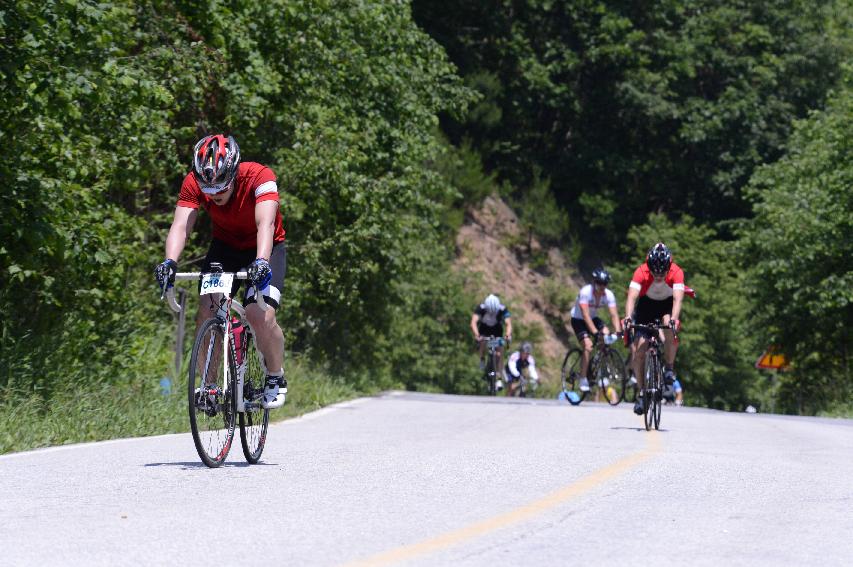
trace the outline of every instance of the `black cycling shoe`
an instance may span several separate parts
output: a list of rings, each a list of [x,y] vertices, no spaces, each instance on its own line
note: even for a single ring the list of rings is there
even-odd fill
[[[635,402],[633,410],[635,414],[639,415],[643,415],[645,411],[644,401],[644,397],[640,396]]]

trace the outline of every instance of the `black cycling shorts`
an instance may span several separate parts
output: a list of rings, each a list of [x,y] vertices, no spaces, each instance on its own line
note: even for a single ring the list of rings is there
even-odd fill
[[[584,320],[572,317],[571,320],[572,327],[578,340],[582,340],[586,336],[590,334],[586,324]],[[600,331],[605,325],[603,321],[598,316],[591,318],[596,328]]]
[[[657,320],[662,320],[664,316],[671,315],[673,303],[673,297],[662,300],[654,300],[644,296],[639,298],[633,314],[633,321],[639,324],[649,324]],[[649,332],[642,329],[637,329],[634,336],[649,336]]]
[[[500,325],[490,326],[486,325],[479,321],[478,320],[477,326],[478,332],[482,338],[483,337],[493,336],[498,338],[503,337],[503,326],[499,324]]]
[[[202,265],[202,272],[209,271],[211,262],[221,262],[224,272],[234,272],[245,270],[257,257],[256,248],[241,250],[232,247],[219,240],[213,239]],[[269,286],[262,290],[265,302],[276,310],[279,305],[286,271],[286,250],[284,241],[273,244],[269,261],[272,274]],[[244,306],[254,302],[254,286],[248,285],[243,302]],[[234,279],[230,296],[234,297],[241,286],[242,280]],[[199,292],[201,283],[199,281]]]

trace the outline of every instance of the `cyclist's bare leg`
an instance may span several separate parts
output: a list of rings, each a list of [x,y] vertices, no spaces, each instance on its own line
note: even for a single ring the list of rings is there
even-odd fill
[[[277,322],[275,309],[269,308],[265,311],[255,303],[251,303],[246,308],[246,317],[254,332],[257,346],[263,357],[269,373],[276,374],[283,368],[284,348],[283,332]]]
[[[632,368],[638,383],[638,392],[643,392],[645,378],[643,368],[645,362],[645,358],[648,347],[648,343],[646,337],[639,337],[638,340],[631,345],[632,361]]]
[[[513,397],[517,395],[518,385],[519,387],[520,378],[517,379],[513,379],[510,383],[509,381],[506,394],[507,397]]]
[[[665,339],[664,350],[664,358],[667,365],[673,367],[678,347],[675,340],[671,329],[667,328],[662,331]],[[669,325],[670,321],[670,315],[665,315],[662,321],[664,325]]]
[[[593,346],[592,338],[588,335],[584,335],[582,342],[583,349],[582,354],[581,366],[580,371],[581,377],[587,377],[587,374]]]
[[[496,368],[503,368],[502,363],[503,347],[498,347],[496,350]]]

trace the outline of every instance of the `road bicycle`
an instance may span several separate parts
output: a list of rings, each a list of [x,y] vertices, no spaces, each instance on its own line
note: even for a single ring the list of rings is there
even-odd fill
[[[567,400],[576,399],[578,404],[594,392],[594,398],[597,402],[602,396],[611,405],[617,405],[624,399],[626,387],[628,381],[625,363],[618,351],[610,346],[615,340],[615,335],[609,335],[614,338],[610,344],[605,340],[600,340],[600,333],[593,336],[593,352],[589,365],[587,374],[589,378],[590,391],[586,392],[580,391],[581,369],[583,352],[582,348],[573,347],[568,350],[561,367],[561,378],[563,390],[567,395]],[[569,392],[574,392],[574,396],[569,396]]]
[[[253,464],[259,461],[265,445],[269,420],[269,410],[262,407],[267,370],[255,340],[255,333],[247,319],[244,306],[230,296],[233,279],[248,280],[247,272],[223,272],[220,264],[212,263],[210,273],[177,273],[175,280],[200,281],[200,295],[221,294],[212,296],[211,301],[220,300],[216,313],[199,327],[192,350],[187,385],[189,416],[194,443],[202,462],[209,467],[217,467],[224,463],[229,453],[238,419],[242,449],[246,461]],[[171,309],[176,312],[182,310],[174,298],[174,288],[170,288],[165,294]],[[261,293],[256,290],[255,299],[261,309],[268,309]]]
[[[647,431],[653,427],[656,431],[660,429],[661,410],[663,403],[664,382],[663,371],[663,344],[659,332],[664,329],[672,329],[674,341],[678,340],[675,331],[674,324],[663,325],[659,319],[649,324],[631,324],[631,335],[637,330],[644,330],[648,332],[648,347],[645,357],[643,374],[644,378],[643,392],[644,406],[644,424]]]
[[[500,337],[489,336],[480,338],[480,342],[486,342],[488,354],[484,370],[483,379],[488,383],[488,393],[493,396],[497,394],[496,382],[501,371],[498,367],[497,358],[497,350],[505,344],[504,339]]]

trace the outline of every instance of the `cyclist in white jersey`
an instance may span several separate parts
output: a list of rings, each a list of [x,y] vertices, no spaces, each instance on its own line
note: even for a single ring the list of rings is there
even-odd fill
[[[534,384],[538,379],[538,375],[535,364],[535,360],[532,354],[532,346],[530,342],[524,342],[519,350],[514,352],[510,355],[504,368],[504,374],[507,381],[508,388],[506,395],[509,397],[515,396],[521,380],[521,373],[526,369],[528,373],[529,380]]]
[[[593,347],[593,342],[592,338],[602,332],[604,337],[610,334],[609,328],[605,324],[598,316],[598,310],[605,307],[609,310],[611,320],[617,333],[621,332],[622,328],[620,319],[618,314],[615,296],[606,286],[611,280],[610,274],[601,267],[592,272],[593,284],[589,284],[581,288],[576,302],[571,312],[571,324],[576,336],[583,346],[580,387],[581,391],[590,391],[587,373]]]

